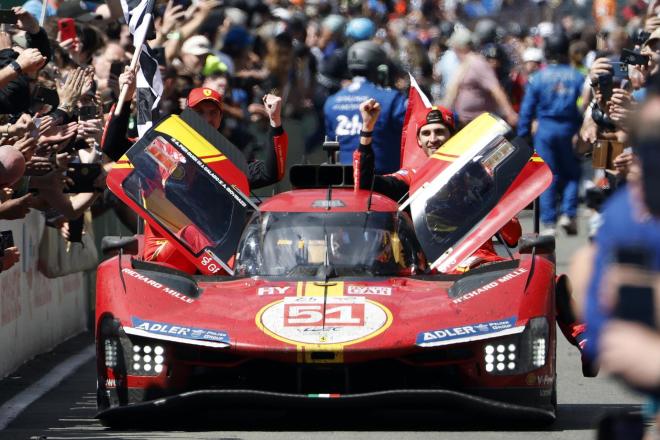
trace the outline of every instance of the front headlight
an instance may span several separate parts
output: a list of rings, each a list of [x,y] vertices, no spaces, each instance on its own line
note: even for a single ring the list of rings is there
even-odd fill
[[[546,364],[548,349],[548,324],[545,317],[538,317],[530,320],[524,331],[520,334],[499,338],[486,342],[483,347],[483,366],[486,373],[497,375],[515,375],[525,373],[542,367]]]
[[[133,345],[132,370],[139,375],[151,375],[154,373],[158,374],[162,372],[164,368],[164,347],[160,345]]]

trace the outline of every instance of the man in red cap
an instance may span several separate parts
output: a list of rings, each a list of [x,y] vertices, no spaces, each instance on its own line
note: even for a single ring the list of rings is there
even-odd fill
[[[264,105],[270,121],[272,138],[272,145],[267,150],[268,155],[266,161],[256,160],[248,162],[248,183],[252,189],[263,187],[279,181],[284,176],[288,143],[288,137],[281,126],[281,98],[268,93],[263,99]],[[151,229],[147,223],[145,227],[145,235],[144,260],[168,263],[186,272],[195,273],[197,268],[167,240]],[[192,89],[189,94],[186,103],[187,107],[197,113],[210,125],[216,129],[220,128],[223,115],[222,97],[217,91],[204,87]]]
[[[353,164],[355,173],[354,178],[359,184],[361,189],[370,189],[373,180],[373,190],[398,201],[408,193],[412,181],[417,171],[417,168],[403,168],[392,174],[382,176],[374,175],[374,155],[371,145],[372,133],[380,112],[380,104],[372,98],[360,103],[360,111],[363,123],[360,135],[360,145],[354,153]],[[443,106],[432,106],[418,122],[417,141],[419,146],[429,158],[456,132],[455,120],[452,112]],[[473,268],[483,263],[502,260],[493,247],[492,240],[489,240],[466,261],[467,268]],[[500,234],[509,246],[515,246],[522,233],[521,226],[515,217],[501,229]]]
[[[370,189],[372,178],[374,182],[374,190],[391,198],[398,201],[408,192],[413,176],[417,173],[417,168],[403,168],[394,173],[382,176],[378,175],[374,176],[374,155],[371,145],[371,135],[380,111],[380,104],[373,99],[369,99],[360,104],[360,110],[363,122],[360,145],[358,149],[354,152],[353,161],[356,182],[361,182],[361,188]],[[441,106],[432,106],[417,123],[417,144],[429,158],[455,133],[455,120],[451,111]]]

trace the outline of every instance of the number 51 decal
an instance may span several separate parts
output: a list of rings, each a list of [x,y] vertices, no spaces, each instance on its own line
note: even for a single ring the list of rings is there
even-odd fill
[[[306,326],[320,326],[324,324],[328,326],[338,327],[345,326],[363,326],[365,319],[365,303],[334,304],[330,303],[325,305],[325,323],[323,319],[324,315],[324,305],[321,303],[315,303],[299,304],[291,303],[284,306],[284,327]]]

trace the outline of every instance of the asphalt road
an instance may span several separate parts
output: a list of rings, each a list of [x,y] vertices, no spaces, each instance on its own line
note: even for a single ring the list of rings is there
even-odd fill
[[[403,413],[399,412],[353,414],[349,417],[337,414],[319,414],[311,419],[302,419],[295,414],[276,411],[256,414],[228,413],[215,420],[213,431],[207,426],[170,428],[166,431],[133,430],[129,431],[110,431],[93,418],[95,412],[95,370],[94,361],[87,362],[61,384],[28,407],[4,431],[0,431],[0,440],[43,439],[256,439],[274,440],[298,438],[305,439],[367,439],[374,440],[397,439],[508,439],[595,439],[595,424],[608,411],[637,411],[642,401],[641,397],[628,391],[610,378],[582,378],[579,353],[560,336],[558,343],[558,418],[554,424],[541,431],[482,422],[478,414],[466,414],[466,420],[443,418],[432,412]],[[0,403],[21,390],[22,374],[36,376],[48,370],[48,362],[42,356],[32,365],[0,382]],[[570,257],[586,239],[586,226],[583,222],[579,237],[558,236],[558,257],[559,271],[565,270]],[[74,351],[91,343],[91,336],[84,335],[59,348],[59,352]]]

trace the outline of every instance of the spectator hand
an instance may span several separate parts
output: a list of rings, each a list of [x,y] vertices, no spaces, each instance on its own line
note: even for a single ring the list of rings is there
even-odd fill
[[[0,204],[0,219],[11,220],[21,219],[26,216],[33,204],[33,195],[29,193],[19,198],[9,200]]]
[[[13,7],[12,10],[16,14],[17,20],[16,27],[29,33],[30,34],[35,34],[40,31],[40,27],[37,21],[33,15],[21,7]]]
[[[593,62],[589,72],[589,77],[592,84],[596,84],[598,80],[598,76],[603,74],[612,73],[612,68],[610,60],[607,58],[598,58]]]
[[[125,102],[130,102],[133,98],[136,88],[136,76],[135,71],[130,68],[130,66],[126,66],[123,73],[119,77],[119,91],[126,85],[128,86]]]
[[[20,253],[17,247],[11,247],[4,250],[4,255],[0,259],[0,271],[4,271],[9,269],[20,260]]]
[[[44,132],[40,134],[38,141],[40,143],[59,143],[70,139],[77,134],[78,127],[78,123],[74,121],[64,125],[58,125],[50,128]]]
[[[37,156],[33,156],[30,160],[26,162],[26,166],[25,175],[43,175],[47,173],[52,170],[53,166],[48,157]]]
[[[272,127],[277,127],[281,126],[281,112],[282,98],[273,94],[266,94],[263,99],[264,105],[270,121]]]
[[[627,175],[633,163],[633,154],[630,152],[623,152],[614,158],[613,163],[616,170],[624,176]]]
[[[11,35],[8,33],[4,31],[0,31],[0,50],[7,49],[11,48],[12,44]]]
[[[81,136],[85,138],[93,138],[99,141],[103,130],[103,123],[101,119],[88,119],[90,120],[78,121],[78,131]]]
[[[374,98],[370,98],[360,104],[359,108],[362,119],[362,131],[372,132],[378,119],[381,109],[380,105]]]
[[[24,112],[15,123],[10,126],[9,131],[10,136],[22,137],[26,134],[32,134],[32,131],[36,128],[33,121],[32,117],[28,114]]]
[[[634,386],[651,389],[660,385],[660,342],[660,335],[651,329],[637,323],[613,320],[606,325],[600,338],[599,357],[600,367],[603,371],[620,376],[630,384]]]
[[[173,31],[178,25],[179,21],[185,17],[186,13],[182,5],[173,6],[173,1],[169,0],[165,9],[160,30],[161,34],[166,35]]]
[[[29,161],[32,157],[37,146],[37,140],[29,134],[31,133],[26,133],[13,144],[14,148],[18,149],[23,155],[26,161]]]
[[[38,49],[32,48],[27,48],[20,53],[17,58],[16,61],[20,66],[23,73],[30,75],[36,73],[46,63],[46,59],[41,53]]]
[[[60,99],[60,107],[65,107],[71,110],[77,102],[81,95],[83,86],[86,76],[85,69],[79,68],[69,74],[63,86],[57,91]]]

